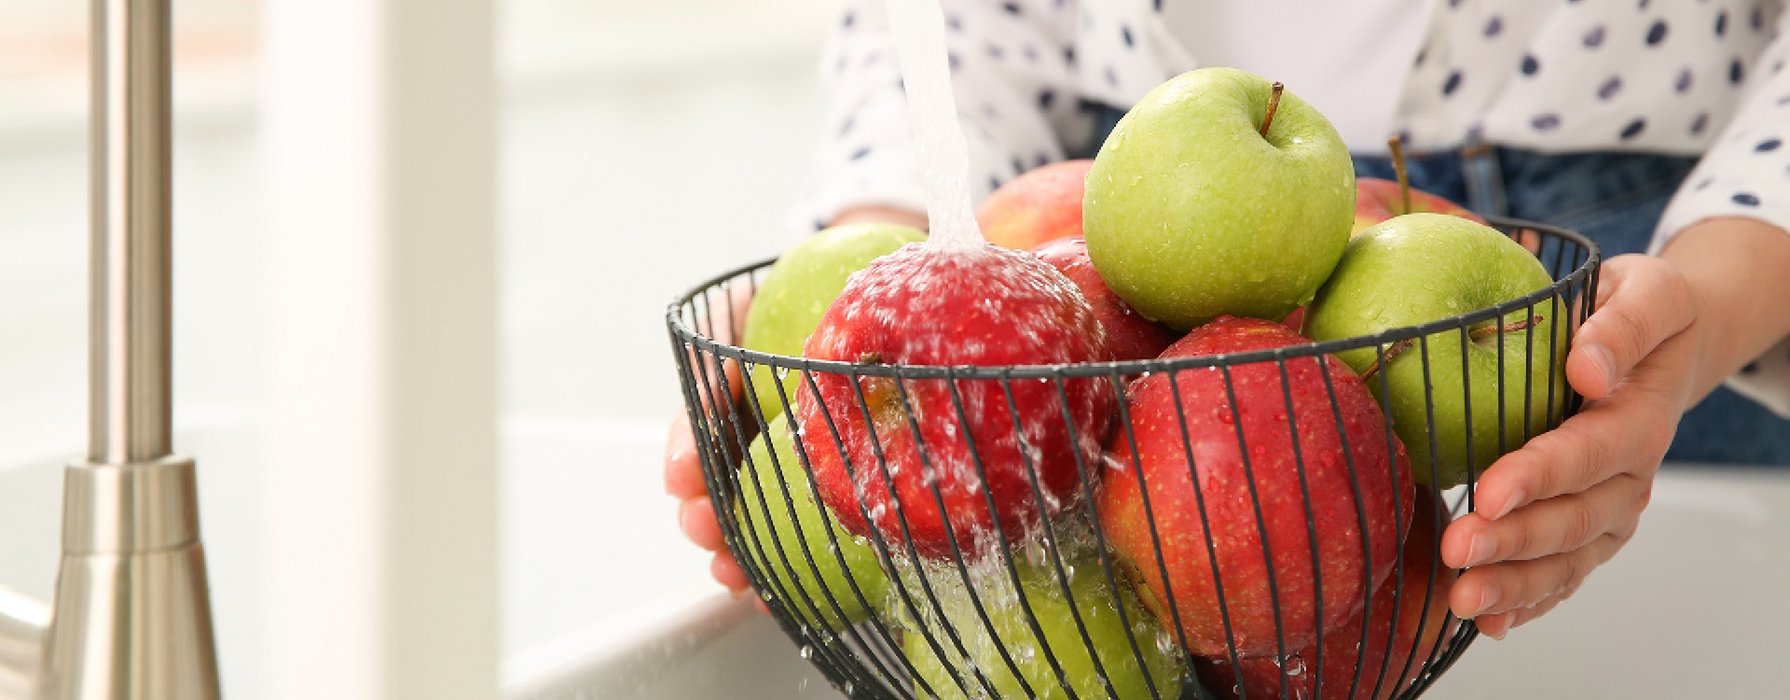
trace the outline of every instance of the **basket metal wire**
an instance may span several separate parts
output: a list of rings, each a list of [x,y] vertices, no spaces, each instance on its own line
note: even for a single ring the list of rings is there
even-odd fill
[[[667,326],[706,481],[727,545],[795,647],[847,696],[867,698],[986,697],[1417,698],[1461,656],[1478,633],[1472,623],[1444,614],[1447,572],[1434,550],[1451,511],[1472,509],[1475,473],[1497,455],[1473,455],[1473,392],[1494,392],[1498,427],[1520,420],[1523,441],[1573,414],[1582,402],[1558,371],[1574,330],[1592,311],[1600,254],[1596,245],[1578,233],[1523,220],[1493,220],[1493,225],[1535,253],[1555,282],[1526,296],[1442,320],[1365,336],[1210,356],[1035,366],[918,366],[835,362],[760,353],[731,344],[744,322],[744,304],[774,260],[748,265],[704,282],[669,306]],[[1451,490],[1418,483],[1419,500],[1440,504],[1429,518],[1420,507],[1407,532],[1424,534],[1423,563],[1399,553],[1386,583],[1359,581],[1361,610],[1345,625],[1319,624],[1316,643],[1294,649],[1274,577],[1278,568],[1255,480],[1246,477],[1265,569],[1276,644],[1264,659],[1238,654],[1230,609],[1251,582],[1233,581],[1229,589],[1215,557],[1210,568],[1228,649],[1202,657],[1189,652],[1171,579],[1165,605],[1132,605],[1141,566],[1165,566],[1156,515],[1147,524],[1156,555],[1128,565],[1115,555],[1093,507],[1103,479],[1137,479],[1150,512],[1141,469],[1108,469],[1077,456],[1074,493],[1024,533],[997,532],[988,551],[966,552],[954,536],[947,557],[925,556],[913,543],[899,497],[893,501],[900,530],[849,533],[821,500],[809,453],[829,440],[785,438],[782,449],[754,444],[790,418],[803,392],[817,397],[817,378],[891,378],[906,403],[912,382],[944,382],[957,397],[963,387],[995,384],[1011,402],[1015,385],[1044,383],[1062,393],[1065,382],[1096,380],[1123,387],[1144,376],[1166,375],[1173,386],[1193,372],[1218,371],[1235,411],[1234,376],[1248,366],[1274,366],[1283,382],[1297,363],[1340,364],[1334,354],[1367,347],[1382,359],[1407,351],[1422,357],[1424,424],[1397,426],[1401,435],[1423,434],[1432,465],[1438,459],[1436,387],[1429,379],[1450,358],[1430,348],[1458,338],[1460,370],[1465,375],[1469,342],[1496,333],[1500,387],[1464,387],[1467,484]],[[1546,314],[1566,320],[1560,333],[1527,334],[1526,350],[1548,354],[1547,377],[1505,363],[1505,328],[1536,323]],[[1306,484],[1309,455],[1298,455],[1299,437],[1292,435],[1307,536],[1312,605],[1323,611],[1318,526]],[[1357,464],[1347,466],[1360,528],[1354,532],[1364,561],[1373,561]],[[1122,391],[1108,446],[1137,439]],[[1392,627],[1417,617],[1412,639],[1401,640],[1370,613],[1391,601]],[[797,427],[831,436],[831,449],[844,450],[833,409],[821,405],[824,424]],[[1289,433],[1326,416],[1293,414],[1292,390],[1284,385]],[[1368,375],[1383,414],[1389,416],[1387,371]],[[1191,475],[1203,532],[1207,508],[1198,478]],[[1032,497],[1045,501],[1037,472],[1026,459]],[[932,505],[950,519],[936,481],[931,483]],[[1240,419],[1235,436],[1248,473],[1246,440]],[[977,476],[987,474],[965,426]],[[1509,405],[1516,380],[1523,383],[1521,406]],[[1324,374],[1331,409],[1337,410],[1337,391]],[[1175,662],[1168,674],[1151,671],[1164,657]],[[1499,429],[1498,452],[1517,448]],[[1340,648],[1324,642],[1325,635],[1349,635]],[[873,520],[859,502],[858,523]]]

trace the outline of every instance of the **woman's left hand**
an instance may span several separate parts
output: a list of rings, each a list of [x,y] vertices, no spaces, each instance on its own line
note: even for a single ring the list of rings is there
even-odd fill
[[[1482,632],[1500,639],[1517,626],[1548,612],[1575,592],[1591,571],[1609,560],[1631,539],[1652,492],[1654,477],[1692,395],[1699,347],[1696,300],[1684,277],[1669,261],[1638,255],[1622,255],[1606,261],[1601,268],[1597,307],[1576,335],[1566,363],[1566,380],[1588,401],[1578,413],[1490,465],[1476,485],[1474,510],[1449,526],[1440,545],[1443,562],[1453,568],[1471,567],[1453,587],[1449,605],[1458,617],[1474,619]]]

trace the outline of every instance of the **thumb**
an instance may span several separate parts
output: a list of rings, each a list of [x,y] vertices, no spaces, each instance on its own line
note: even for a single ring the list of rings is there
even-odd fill
[[[1696,315],[1695,300],[1682,276],[1671,264],[1656,258],[1633,254],[1618,256],[1605,262],[1599,273],[1598,306],[1582,325],[1574,339],[1566,362],[1566,378],[1573,388],[1588,399],[1595,400],[1608,396],[1638,363],[1662,343],[1689,327]]]

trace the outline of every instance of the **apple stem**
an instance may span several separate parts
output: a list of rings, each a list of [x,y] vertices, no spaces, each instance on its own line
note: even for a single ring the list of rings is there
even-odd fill
[[[858,359],[858,364],[876,365],[882,363],[879,352],[870,351],[862,354]]]
[[[1260,133],[1265,139],[1269,131],[1272,121],[1278,107],[1284,88],[1283,83],[1277,81],[1272,83],[1269,100],[1264,118],[1260,128]]]
[[[1397,356],[1408,350],[1415,343],[1415,339],[1404,339],[1394,343],[1380,356],[1375,359],[1361,374],[1363,380],[1371,379]]]
[[[1511,333],[1522,331],[1527,329],[1546,320],[1545,316],[1537,314],[1531,319],[1527,319],[1502,326],[1489,326],[1469,331],[1469,339],[1476,341],[1500,332]]]
[[[1412,211],[1410,188],[1408,173],[1402,147],[1402,138],[1395,134],[1387,140],[1390,157],[1396,176],[1400,192],[1402,209],[1399,214],[1408,214]]]
[[[1533,317],[1501,326],[1491,326],[1475,329],[1468,332],[1469,341],[1477,341],[1500,332],[1513,333],[1526,330],[1546,320],[1545,316],[1536,313]],[[1371,379],[1399,355],[1407,351],[1416,343],[1416,339],[1403,339],[1392,344],[1361,373],[1361,379],[1366,380]]]

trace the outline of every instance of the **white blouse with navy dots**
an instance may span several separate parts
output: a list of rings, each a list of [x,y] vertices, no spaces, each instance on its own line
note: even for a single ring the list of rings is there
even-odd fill
[[[1704,156],[1660,219],[1653,249],[1693,222],[1716,216],[1751,216],[1790,232],[1790,47],[1790,17],[1785,0],[1407,0],[1411,12],[1428,15],[1414,40],[1398,41],[1396,32],[1363,37],[1356,31],[1335,31],[1333,43],[1313,44],[1324,32],[1291,30],[1303,56],[1341,56],[1371,40],[1374,50],[1415,53],[1389,59],[1409,67],[1394,95],[1396,107],[1380,118],[1414,150],[1451,148],[1473,140],[1544,151],[1620,150]],[[944,0],[948,57],[973,171],[970,180],[978,200],[1012,177],[1086,144],[1094,127],[1081,102],[1130,105],[1163,80],[1200,65],[1201,47],[1184,38],[1202,0]],[[822,59],[832,101],[813,186],[798,219],[804,223],[826,221],[848,207],[873,204],[925,210],[905,113],[905,99],[882,0],[847,0]],[[1788,339],[1728,384],[1790,417],[1790,345]],[[1299,5],[1331,0],[1253,0],[1285,6],[1288,26],[1300,21]],[[1249,69],[1248,54],[1206,52]],[[1276,28],[1226,27],[1271,39]],[[1349,139],[1358,151],[1373,148],[1361,139]],[[1385,11],[1384,1],[1359,4]]]

